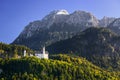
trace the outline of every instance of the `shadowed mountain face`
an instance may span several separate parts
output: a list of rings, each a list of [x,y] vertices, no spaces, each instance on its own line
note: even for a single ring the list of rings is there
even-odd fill
[[[84,31],[83,31],[77,35],[69,39],[58,42],[55,43],[47,47],[47,49],[51,54],[58,53],[65,53],[67,54],[72,53],[86,58],[96,64],[102,67],[106,68],[110,68],[111,65],[113,67],[111,68],[118,70],[116,69],[120,70],[120,52],[119,54],[120,50],[120,37],[118,36],[114,33],[108,29],[104,28],[96,28],[92,27],[90,28],[89,28]]]

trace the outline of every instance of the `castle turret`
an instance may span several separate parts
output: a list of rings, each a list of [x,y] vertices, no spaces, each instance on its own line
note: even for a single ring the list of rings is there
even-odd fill
[[[43,48],[43,54],[45,54],[45,45]]]
[[[24,56],[26,56],[26,50],[24,50]]]

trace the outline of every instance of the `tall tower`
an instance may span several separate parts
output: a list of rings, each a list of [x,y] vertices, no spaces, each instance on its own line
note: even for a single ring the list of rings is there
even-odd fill
[[[43,48],[43,54],[45,54],[45,45]]]
[[[24,50],[24,56],[26,56],[26,50]]]

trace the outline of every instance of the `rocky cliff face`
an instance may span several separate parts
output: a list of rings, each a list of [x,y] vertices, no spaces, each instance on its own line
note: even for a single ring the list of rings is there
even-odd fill
[[[119,35],[120,35],[120,18],[115,19],[112,23],[111,22],[108,26],[108,28],[109,28],[113,31]]]
[[[100,21],[99,19],[99,26],[104,27],[106,27],[112,22],[117,18],[109,17],[104,16]]]
[[[90,13],[89,12],[81,11],[77,11],[73,12],[73,13],[69,15],[69,17],[66,22],[66,23],[71,24],[79,24],[83,26],[89,27],[94,26],[98,26],[98,21],[96,17]]]

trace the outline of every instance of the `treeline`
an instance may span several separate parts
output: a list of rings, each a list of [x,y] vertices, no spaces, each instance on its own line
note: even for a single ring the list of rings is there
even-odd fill
[[[76,58],[65,55],[63,55],[59,54],[61,55],[57,55],[50,57],[53,58],[48,60],[44,59],[40,59],[35,57],[25,57],[18,59],[13,58],[11,59],[0,59],[0,80],[119,80],[120,78],[120,77],[119,73],[115,72],[111,72],[105,71],[98,67],[94,65],[85,59],[83,58]]]
[[[27,53],[33,53],[33,51],[27,47],[26,46],[16,45],[11,45],[3,43],[0,43],[0,57],[3,58],[9,58],[14,57],[15,58],[19,56],[23,56],[24,49],[25,51],[26,49]]]

